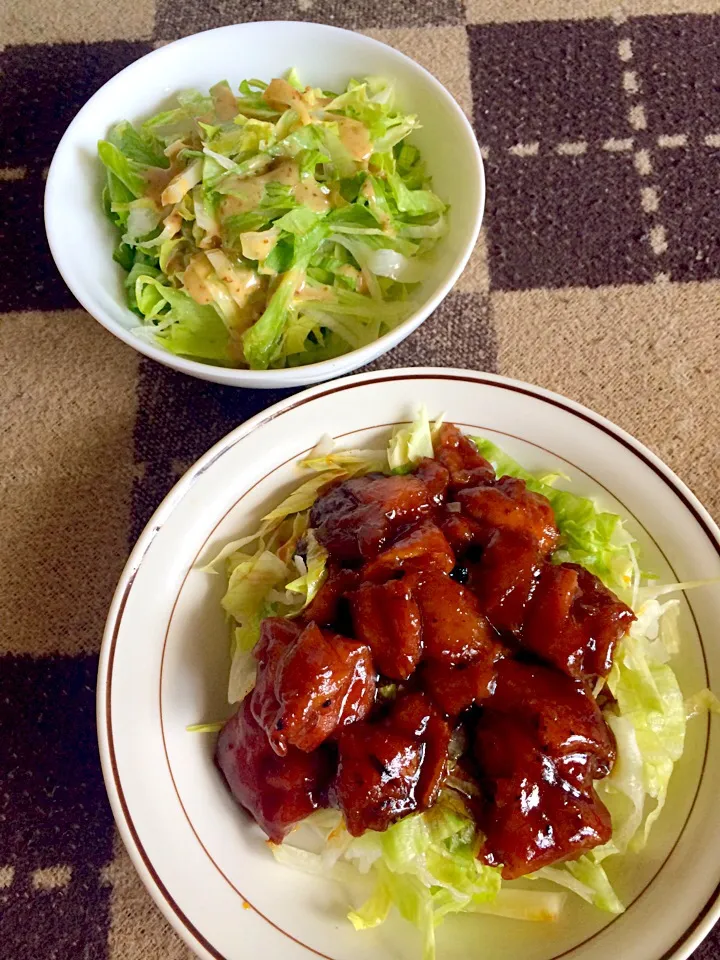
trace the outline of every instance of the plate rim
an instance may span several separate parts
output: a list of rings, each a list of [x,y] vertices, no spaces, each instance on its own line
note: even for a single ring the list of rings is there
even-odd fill
[[[638,457],[664,481],[692,515],[720,556],[720,529],[704,506],[691,490],[655,453],[625,430],[595,411],[560,394],[526,382],[487,372],[445,367],[406,367],[386,369],[348,376],[310,387],[272,405],[231,430],[194,463],[161,501],[135,543],[119,579],[109,610],[99,655],[96,706],[98,742],[104,782],[117,828],[135,869],[161,912],[191,949],[210,960],[225,959],[179,907],[156,871],[138,835],[120,786],[121,780],[111,740],[110,726],[112,667],[124,609],[144,558],[164,523],[197,480],[225,453],[246,437],[287,412],[323,396],[353,388],[359,384],[434,379],[501,387],[551,404],[606,432]],[[658,960],[684,960],[708,934],[720,916],[720,887],[719,883],[704,905],[682,935]],[[283,930],[283,934],[316,955],[325,956]],[[259,913],[260,918],[281,931],[271,920]]]

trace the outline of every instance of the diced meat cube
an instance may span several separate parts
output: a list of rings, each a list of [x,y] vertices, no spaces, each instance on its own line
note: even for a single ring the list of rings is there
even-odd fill
[[[488,537],[486,529],[474,519],[460,512],[448,511],[440,516],[438,523],[443,533],[456,555],[461,556],[472,547],[482,547],[487,543]]]
[[[346,482],[353,485],[361,502],[376,505],[388,516],[400,521],[416,518],[429,511],[428,492],[421,480],[411,474],[388,476],[365,476]]]
[[[425,746],[417,738],[387,730],[378,724],[362,723],[344,730],[339,738],[338,770],[331,792],[335,804],[343,813],[348,831],[354,836],[358,836],[368,829],[381,831],[397,820],[418,808],[416,793]]]
[[[534,734],[531,720],[526,716],[515,715],[503,709],[493,709],[493,703],[490,699],[485,704],[475,731],[475,754],[482,777],[492,785],[493,781],[511,779],[520,768],[533,771],[538,764],[542,765],[543,755],[541,746]]]
[[[523,623],[526,609],[535,589],[541,568],[541,564],[535,540],[525,534],[512,531],[496,530],[492,535],[478,563],[469,566],[469,586],[478,598],[479,606],[495,629],[517,633]]]
[[[259,639],[253,651],[254,658],[262,665],[261,680],[263,675],[269,679],[274,676],[280,662],[286,651],[300,636],[305,626],[300,620],[278,617],[269,617],[262,620]]]
[[[489,802],[480,818],[480,826],[487,838],[479,857],[487,863],[502,867],[502,878],[509,880],[525,875],[559,860],[576,857],[610,839],[612,832],[610,815],[591,786],[585,794],[567,789],[561,781],[553,758],[546,755],[535,738],[529,721],[503,713],[486,710],[478,727],[475,750],[478,761],[485,778]]]
[[[374,558],[401,524],[427,515],[432,510],[428,491],[422,481],[411,475],[389,477],[371,474],[343,482],[323,494],[312,507],[310,521],[319,542],[324,545],[332,556],[346,564]]]
[[[571,564],[551,565],[547,564],[543,568],[534,596],[528,608],[521,635],[522,643],[534,652],[571,676],[578,677],[606,676],[611,669],[615,647],[635,618],[632,610],[607,589],[597,577],[579,565]]]
[[[636,617],[632,610],[601,582],[598,577],[578,564],[566,564],[577,572],[579,593],[572,607],[571,615],[586,638],[583,666],[586,675],[606,676],[611,669],[616,645],[629,629]]]
[[[363,503],[350,485],[353,480],[332,488],[320,497],[313,506],[310,515],[310,523],[319,542],[327,548],[332,557],[342,562],[352,562],[375,556],[385,543],[390,531],[390,522],[381,509],[374,504]]]
[[[412,592],[421,612],[424,658],[450,664],[469,662],[491,654],[495,643],[495,635],[488,621],[482,613],[477,600],[473,593],[446,575],[435,571],[431,571],[413,579]]]
[[[453,493],[466,486],[473,485],[491,484],[495,479],[495,473],[491,464],[481,456],[474,443],[452,424],[448,423],[442,425],[435,443],[436,460],[447,468],[450,474],[449,490]]]
[[[534,593],[533,600],[528,609],[523,629],[523,637],[527,645],[535,647],[540,640],[544,649],[552,641],[552,637],[566,628],[571,609],[578,593],[578,572],[567,564],[544,564]],[[583,659],[580,650],[576,659]]]
[[[483,700],[491,694],[496,673],[495,660],[491,657],[484,657],[477,661],[459,664],[455,666],[438,663],[427,663],[422,674],[422,681],[424,688],[434,703],[448,716],[454,718],[470,706]]]
[[[334,801],[344,815],[348,831],[355,837],[369,829],[384,831],[391,823],[416,810],[424,809],[435,800],[444,776],[450,730],[434,708],[421,694],[398,697],[387,717],[376,723],[361,723],[343,730],[338,739],[338,769],[331,793]]]
[[[450,478],[448,469],[435,459],[425,458],[419,462],[414,471],[414,475],[425,484],[430,499],[435,505],[439,506],[444,502]]]
[[[369,711],[374,700],[375,676],[369,646],[320,629],[315,623],[308,623],[294,639],[282,633],[275,617],[263,622],[262,634],[256,655],[259,661],[258,676],[251,700],[253,715],[265,731],[275,752],[283,757],[291,745],[305,752],[312,752],[340,726],[362,719]]]
[[[495,690],[490,705],[494,710],[527,718],[535,730],[538,741],[546,754],[553,757],[563,768],[568,779],[584,783],[606,776],[610,771],[615,755],[614,739],[595,700],[590,696],[586,685],[552,668],[506,659],[498,664]]]
[[[487,840],[481,855],[489,864],[503,865],[503,877],[510,880],[567,857],[576,857],[611,838],[610,815],[597,796],[592,782],[608,774],[614,759],[614,740],[598,707],[585,685],[554,669],[506,659],[498,664],[495,691],[486,701],[476,729],[475,753],[488,801],[479,821]]]
[[[265,659],[271,648],[276,647],[280,649],[293,641],[302,633],[304,626],[296,619],[291,619],[283,617],[267,617],[262,620],[259,639],[254,649],[256,659]]]
[[[389,720],[394,728],[420,738],[426,744],[416,796],[421,809],[431,806],[437,798],[447,773],[447,754],[452,730],[427,696],[421,693],[409,693],[401,696],[396,701]]]
[[[359,571],[347,568],[342,568],[331,561],[328,565],[327,577],[314,598],[302,613],[302,619],[306,622],[312,621],[323,627],[329,627],[336,626],[341,614],[341,606],[343,597],[357,586],[360,581]]]
[[[279,757],[271,747],[264,731],[253,717],[248,696],[221,730],[216,749],[216,760],[227,781],[233,796],[248,811],[271,840],[279,844],[293,826],[321,806],[325,806],[328,784],[332,774],[332,766],[328,755],[322,750],[307,754],[291,747],[284,757]]]
[[[559,535],[551,505],[547,498],[528,490],[524,481],[513,477],[503,476],[492,486],[469,487],[458,492],[457,499],[464,511],[492,531],[498,529],[526,534],[535,540],[541,555],[547,555],[555,548]]]
[[[391,545],[362,568],[362,579],[380,582],[400,572],[410,572],[435,568],[448,574],[455,566],[455,558],[450,545],[441,530],[432,522],[428,520],[416,525],[408,532],[402,533],[394,539]]]
[[[450,493],[455,494],[462,489],[487,485],[491,485],[495,480],[495,476],[494,471],[491,465],[488,463],[482,466],[469,469],[457,470],[452,473],[449,486]]]
[[[405,680],[413,673],[421,656],[422,646],[420,612],[405,580],[394,580],[381,584],[365,583],[350,596],[350,602],[355,636],[370,647],[376,668],[380,673],[393,680]]]

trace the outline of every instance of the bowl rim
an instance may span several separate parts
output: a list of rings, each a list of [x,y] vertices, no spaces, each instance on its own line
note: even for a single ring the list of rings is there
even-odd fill
[[[112,89],[124,85],[141,62],[168,55],[164,51],[190,45],[200,36],[291,25],[294,29],[317,30],[332,35],[351,34],[370,47],[381,47],[425,77],[437,94],[456,115],[466,135],[470,154],[473,158],[480,196],[470,237],[463,251],[433,297],[425,301],[396,327],[370,343],[334,358],[301,366],[300,370],[312,371],[313,383],[330,379],[342,372],[343,362],[353,356],[355,369],[383,354],[399,342],[396,338],[398,331],[407,330],[406,337],[435,310],[456,284],[476,246],[483,218],[486,199],[486,182],[483,159],[472,123],[451,93],[431,72],[410,57],[386,43],[352,30],[312,21],[265,20],[231,24],[202,31],[180,38],[153,50],[129,64],[104,83],[83,105],[67,127],[55,150],[48,170],[43,200],[43,218],[46,237],[54,263],[67,287],[83,308],[109,332],[140,353],[181,372],[203,379],[209,379],[209,372],[222,371],[224,383],[236,386],[280,388],[299,375],[295,367],[275,370],[252,370],[222,366],[176,355],[138,337],[105,314],[104,310],[93,304],[91,296],[79,293],[64,256],[61,240],[62,227],[54,212],[59,160],[72,145],[75,130],[80,124],[88,108]],[[269,377],[276,382],[267,384]]]
[[[111,701],[112,665],[125,607],[142,561],[165,522],[198,479],[226,452],[247,436],[285,413],[318,397],[349,389],[364,383],[421,379],[457,380],[505,388],[558,407],[605,432],[641,459],[672,491],[690,512],[720,556],[720,528],[690,488],[652,451],[628,432],[586,406],[547,389],[500,375],[457,368],[429,367],[405,367],[346,376],[331,383],[319,383],[276,403],[231,430],[196,461],[160,503],[137,540],[119,579],[108,614],[99,657],[96,708],[98,740],[102,771],[112,810],[122,839],[134,866],[160,910],[189,946],[214,960],[225,960],[180,908],[156,871],[138,835],[124,797],[112,739]],[[720,887],[719,883],[685,932],[657,960],[685,960],[707,936],[720,917]],[[260,917],[278,929],[273,921],[252,907]],[[300,944],[314,953],[318,951]]]

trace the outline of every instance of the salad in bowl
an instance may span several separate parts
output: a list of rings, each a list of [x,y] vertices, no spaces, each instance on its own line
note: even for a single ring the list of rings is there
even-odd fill
[[[243,80],[236,91],[225,80],[214,85],[207,94],[192,90],[178,93],[173,106],[136,125],[126,121],[114,125],[97,150],[106,172],[102,206],[118,232],[114,257],[127,273],[124,282],[128,305],[139,318],[136,334],[176,355],[233,367],[264,371],[327,361],[380,339],[417,309],[417,294],[435,247],[447,232],[448,205],[435,194],[420,150],[407,139],[422,125],[420,117],[403,111],[390,81],[376,76],[350,81],[342,92],[305,86],[293,69],[285,78]]]

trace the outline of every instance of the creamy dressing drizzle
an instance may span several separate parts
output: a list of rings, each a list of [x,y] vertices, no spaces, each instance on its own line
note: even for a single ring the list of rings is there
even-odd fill
[[[238,106],[237,101],[230,87],[225,85],[219,85],[213,92],[213,98],[215,110],[218,119],[223,123],[232,121],[238,113]]]
[[[372,145],[367,128],[358,120],[331,113],[325,113],[325,119],[338,123],[338,134],[341,141],[352,157],[360,163],[367,163],[372,153]]]
[[[227,197],[222,204],[222,215],[227,216],[251,211],[257,207],[262,199],[265,186],[271,182],[278,182],[292,187],[294,195],[298,201],[318,213],[326,213],[331,207],[328,187],[324,188],[312,178],[300,179],[298,165],[294,160],[284,160],[268,172],[237,182],[236,195]]]

